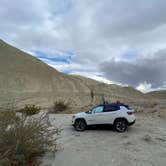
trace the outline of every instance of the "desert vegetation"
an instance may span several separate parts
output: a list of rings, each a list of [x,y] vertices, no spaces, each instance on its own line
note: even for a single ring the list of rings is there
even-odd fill
[[[41,108],[36,106],[37,105],[26,105],[21,109],[20,109],[16,111],[24,114],[28,116],[32,115],[37,114],[40,112]]]
[[[57,149],[57,143],[58,135],[60,134],[60,130],[54,127],[53,128],[49,122],[48,117],[49,116],[43,114],[35,116],[27,116],[27,114],[18,113],[12,109],[8,110],[1,110],[0,115],[0,165],[6,166],[29,165],[35,165],[35,166],[39,164],[39,160],[36,158],[40,157],[49,151],[50,152],[55,152]]]
[[[52,113],[58,113],[63,112],[69,108],[69,102],[65,102],[64,100],[58,100],[60,101],[55,101],[53,105],[53,109],[49,112]]]

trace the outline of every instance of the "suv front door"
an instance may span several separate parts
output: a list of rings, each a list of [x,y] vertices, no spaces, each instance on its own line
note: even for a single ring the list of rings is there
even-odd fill
[[[98,106],[92,109],[90,114],[87,116],[87,120],[89,124],[102,124],[105,118],[103,116],[103,112],[104,106]]]

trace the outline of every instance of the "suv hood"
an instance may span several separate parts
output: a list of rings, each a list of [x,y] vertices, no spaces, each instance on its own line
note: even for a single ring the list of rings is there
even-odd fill
[[[77,117],[84,116],[86,113],[85,112],[81,112],[74,115]]]

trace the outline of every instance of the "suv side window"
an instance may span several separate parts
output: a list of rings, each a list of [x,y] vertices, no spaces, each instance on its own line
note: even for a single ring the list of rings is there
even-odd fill
[[[107,105],[104,107],[104,111],[102,112],[111,112],[115,111],[120,110],[120,107],[119,106],[115,106]]]
[[[103,108],[103,106],[99,106],[94,108],[93,108],[92,112],[95,113],[102,113],[103,111],[104,106]]]

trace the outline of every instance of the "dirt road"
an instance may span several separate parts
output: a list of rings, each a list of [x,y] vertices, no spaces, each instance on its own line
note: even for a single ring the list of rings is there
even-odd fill
[[[58,151],[55,158],[48,157],[44,157],[43,161],[42,166],[101,166],[166,166],[166,120],[161,119],[157,118],[144,117],[139,115],[136,123],[133,127],[129,128],[127,132],[123,133],[118,133],[110,129],[106,128],[102,130],[98,128],[96,129],[90,129],[83,132],[76,132],[71,125],[71,119],[72,115],[62,114],[56,115],[50,115],[50,119],[53,124],[63,129],[59,143],[61,143],[63,148]]]

